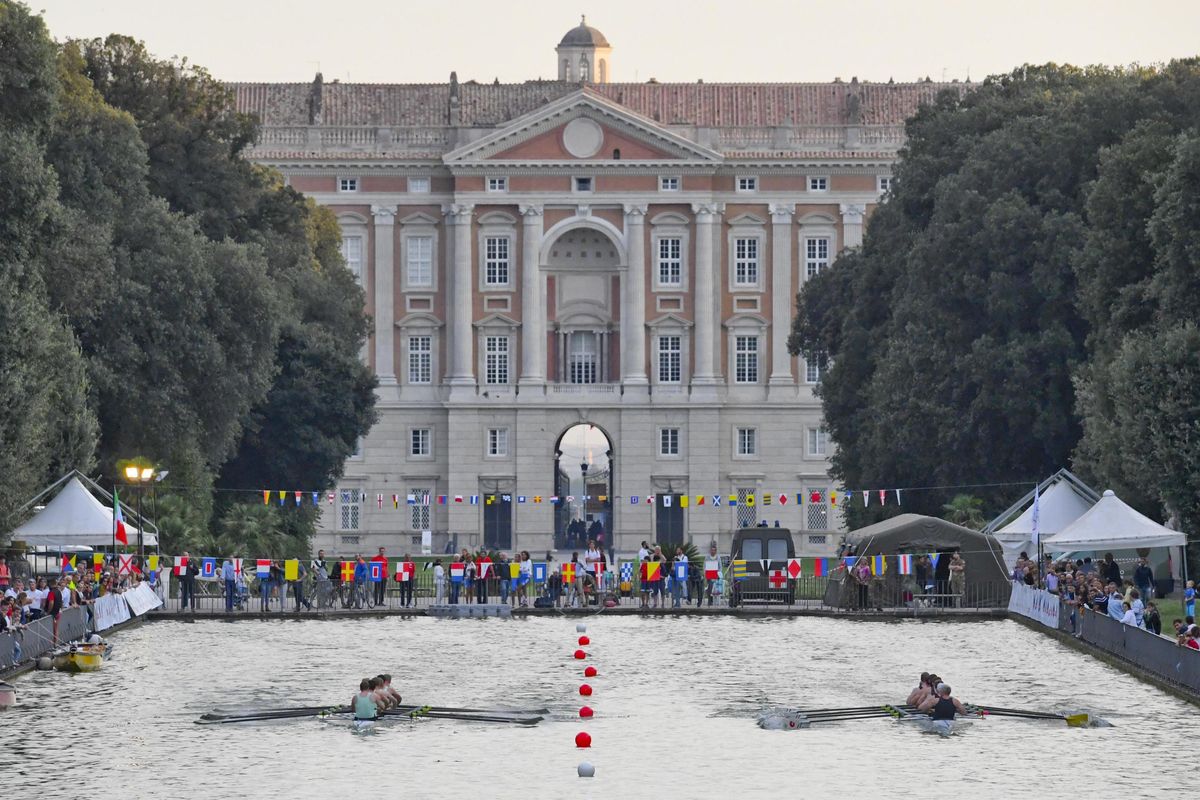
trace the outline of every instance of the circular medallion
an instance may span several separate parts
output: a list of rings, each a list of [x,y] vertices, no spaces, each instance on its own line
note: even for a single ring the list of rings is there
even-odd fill
[[[569,153],[578,158],[589,158],[598,152],[603,142],[604,134],[603,130],[596,122],[586,118],[575,118],[564,127],[562,136],[564,146]]]

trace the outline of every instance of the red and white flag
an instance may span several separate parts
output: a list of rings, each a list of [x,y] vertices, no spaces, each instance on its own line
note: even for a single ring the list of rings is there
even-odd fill
[[[126,545],[128,544],[128,539],[125,525],[117,490],[114,488],[113,500],[114,522],[114,536],[116,541]]]
[[[118,555],[118,570],[119,574],[137,574],[140,572],[135,562],[135,555]]]
[[[395,580],[401,582],[407,582],[411,580],[415,570],[415,566],[413,562],[397,562],[395,576]]]
[[[187,557],[180,556],[175,559],[173,570],[173,575],[177,577],[181,576],[184,572],[186,570],[188,561]]]
[[[785,574],[782,570],[772,570],[770,573],[769,582],[772,588],[779,589],[785,587],[787,582],[787,578]]]
[[[789,578],[796,579],[801,576],[801,559],[797,558],[792,558],[788,560],[787,567],[787,573]]]

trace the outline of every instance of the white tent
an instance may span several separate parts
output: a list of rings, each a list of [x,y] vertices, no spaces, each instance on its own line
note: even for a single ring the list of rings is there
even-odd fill
[[[41,546],[52,549],[110,545],[113,540],[113,513],[111,507],[104,505],[89,491],[77,477],[72,477],[63,487],[56,497],[30,519],[11,533],[12,539],[23,541],[31,547]],[[129,543],[136,544],[138,531],[136,526],[127,521],[125,526]],[[147,546],[157,546],[157,537],[147,530],[142,543]],[[126,518],[132,517],[126,504],[122,504]]]
[[[1059,481],[1050,485],[1038,498],[1039,514],[1039,530],[1043,543],[1049,537],[1062,531],[1082,516],[1093,506],[1094,502],[1082,495],[1068,481]],[[1035,546],[1032,539],[1033,529],[1033,504],[1031,500],[1029,507],[1014,521],[995,531],[995,536],[1002,544],[1011,569],[1016,557],[1022,550],[1034,556]]]
[[[1061,531],[1043,541],[1044,549],[1060,552],[1118,550],[1159,547],[1184,546],[1186,542],[1185,534],[1165,527],[1138,512],[1123,502],[1110,490],[1106,490],[1100,500],[1089,510]]]

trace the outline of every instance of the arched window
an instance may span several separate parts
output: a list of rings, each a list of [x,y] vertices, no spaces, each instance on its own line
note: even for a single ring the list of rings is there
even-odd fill
[[[612,160],[620,160],[621,156],[621,152],[619,148],[615,148],[612,152]]]
[[[560,80],[568,80],[570,76],[569,60],[564,58],[562,62],[560,73]]]
[[[590,71],[589,64],[585,56],[580,58],[580,78],[581,82],[586,82],[590,81]]]

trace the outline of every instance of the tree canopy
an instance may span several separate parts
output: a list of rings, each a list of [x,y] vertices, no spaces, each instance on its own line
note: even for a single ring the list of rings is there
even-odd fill
[[[792,352],[825,351],[831,363],[818,390],[836,450],[833,472],[848,488],[1034,482],[1068,463],[1162,518],[1166,504],[1192,525],[1200,523],[1193,430],[1199,418],[1185,397],[1196,396],[1195,353],[1186,349],[1195,334],[1198,244],[1193,133],[1200,114],[1200,66],[1188,60],[1157,69],[1024,67],[964,93],[946,92],[907,122],[907,144],[895,168],[895,187],[873,215],[862,248],[847,252],[801,290],[789,345]],[[937,514],[949,492],[908,492],[906,509]],[[973,489],[991,514],[1012,498],[1010,488]]]

